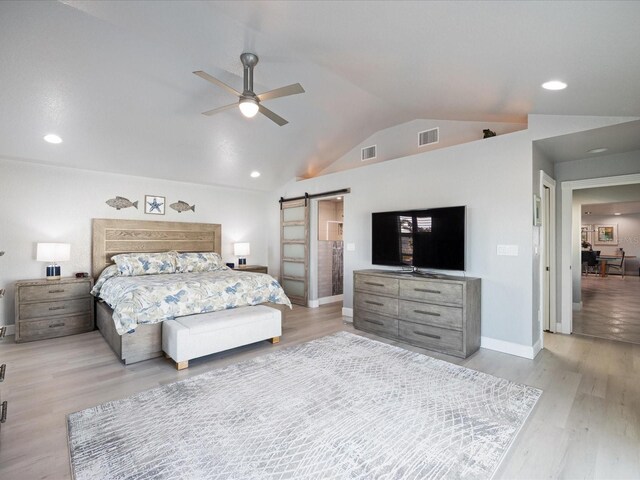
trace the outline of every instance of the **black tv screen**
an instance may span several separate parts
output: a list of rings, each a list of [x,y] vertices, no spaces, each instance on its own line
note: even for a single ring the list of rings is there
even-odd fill
[[[465,240],[466,206],[372,213],[372,263],[376,265],[397,266],[450,270],[465,270]]]

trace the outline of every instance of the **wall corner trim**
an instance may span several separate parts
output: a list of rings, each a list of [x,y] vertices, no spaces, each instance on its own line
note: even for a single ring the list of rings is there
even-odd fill
[[[481,337],[481,348],[483,348],[529,359],[533,359],[540,349],[540,340],[535,345],[531,346],[523,345],[487,337]],[[538,351],[535,350],[537,346]]]

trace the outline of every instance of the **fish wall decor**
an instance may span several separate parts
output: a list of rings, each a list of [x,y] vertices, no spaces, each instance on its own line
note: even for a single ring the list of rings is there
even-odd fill
[[[132,202],[126,198],[118,196],[115,197],[104,202],[111,207],[119,210],[123,208],[135,207],[137,210],[138,206],[138,201]]]
[[[179,200],[177,202],[170,204],[170,207],[179,213],[190,210],[194,212],[195,212],[195,204],[191,206],[186,202]]]

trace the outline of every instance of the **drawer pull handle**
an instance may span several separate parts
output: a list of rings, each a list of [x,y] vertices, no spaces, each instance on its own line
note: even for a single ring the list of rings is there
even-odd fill
[[[6,330],[6,326],[2,326],[1,328],[0,326],[0,338],[3,338],[5,336]]]
[[[438,317],[442,315],[439,313],[425,311],[419,310],[414,310],[414,313],[423,314],[425,315],[436,316]]]
[[[384,287],[385,285],[380,283],[370,282],[363,282],[367,285],[375,286],[380,287]]]
[[[6,364],[2,364],[0,367],[0,382],[4,381],[6,370]]]
[[[65,309],[65,306],[59,306],[57,307],[49,307],[49,309],[50,311],[61,310]]]
[[[63,289],[58,289],[56,290],[49,290],[48,293],[62,293],[66,291]]]
[[[434,290],[428,289],[415,288],[414,290],[418,292],[429,293],[437,294],[441,294],[441,291]]]
[[[414,330],[413,333],[417,335],[423,336],[435,339],[441,339],[441,336],[425,333],[417,331]]]
[[[365,319],[364,320],[365,322],[381,326],[383,326],[385,325],[381,322],[373,320]]]
[[[368,301],[365,301],[365,303],[378,306],[384,306],[384,304],[379,302],[370,301],[366,300]]]
[[[0,423],[4,423],[6,422],[7,414],[7,401],[3,401],[1,405],[2,412],[0,416]]]
[[[65,323],[63,322],[61,323],[51,324],[50,323],[49,328],[54,328],[61,327],[65,326]]]

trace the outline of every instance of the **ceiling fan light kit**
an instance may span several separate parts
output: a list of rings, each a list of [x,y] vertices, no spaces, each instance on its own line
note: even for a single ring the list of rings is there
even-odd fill
[[[245,117],[250,118],[254,117],[258,113],[259,109],[258,102],[254,99],[249,97],[245,97],[240,99],[239,104],[239,108],[241,112]]]
[[[253,69],[257,64],[259,59],[256,54],[245,52],[240,57],[244,71],[244,88],[242,94],[223,82],[203,71],[195,71],[193,73],[235,95],[239,98],[238,106],[242,114],[248,118],[252,118],[259,112],[281,127],[289,122],[263,106],[260,102],[276,98],[303,93],[305,92],[303,88],[299,83],[286,86],[257,95],[253,90]],[[210,116],[223,111],[233,108],[236,104],[235,103],[204,112],[203,115]]]

